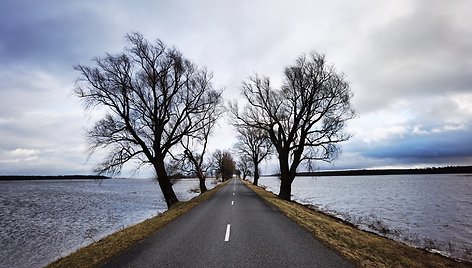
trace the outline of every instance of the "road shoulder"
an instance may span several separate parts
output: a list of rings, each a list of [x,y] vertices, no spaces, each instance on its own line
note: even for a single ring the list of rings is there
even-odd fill
[[[460,263],[452,259],[423,250],[414,248],[369,232],[362,231],[349,224],[345,223],[340,220],[314,210],[308,207],[295,202],[291,202],[283,200],[262,188],[252,185],[249,181],[244,181],[246,185],[269,204],[274,207],[293,221],[306,229],[317,239],[330,248],[338,252],[348,260],[365,267],[471,267],[471,264]]]
[[[170,209],[152,218],[135,225],[130,226],[124,229],[110,235],[71,254],[55,261],[48,265],[47,268],[66,267],[98,267],[104,264],[109,260],[119,255],[147,238],[171,222],[190,211],[199,204],[207,200],[214,194],[224,187],[228,183],[223,183],[210,190],[205,193],[185,202],[181,202],[174,206]]]

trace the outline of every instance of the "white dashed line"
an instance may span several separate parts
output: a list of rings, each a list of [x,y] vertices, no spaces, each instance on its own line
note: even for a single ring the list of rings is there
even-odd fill
[[[225,242],[229,241],[230,234],[230,230],[231,226],[230,224],[227,224],[225,238],[224,242],[225,240]]]
[[[232,207],[234,205],[234,201],[232,201],[231,203]]]
[[[236,193],[233,193],[233,197],[235,194]]]

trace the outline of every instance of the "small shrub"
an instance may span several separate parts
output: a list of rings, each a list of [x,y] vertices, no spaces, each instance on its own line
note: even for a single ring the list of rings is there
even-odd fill
[[[188,190],[190,193],[200,193],[200,190],[199,186],[196,186]]]

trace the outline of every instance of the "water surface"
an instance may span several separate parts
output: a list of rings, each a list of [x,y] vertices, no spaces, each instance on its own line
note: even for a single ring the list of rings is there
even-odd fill
[[[137,223],[156,215],[166,210],[166,204],[157,182],[153,180],[131,179],[112,179],[99,181],[88,180],[26,181],[0,181],[0,267],[42,267],[59,257],[64,256],[105,236],[132,224]],[[173,186],[176,194],[181,201],[188,200],[198,194],[188,190],[198,187],[198,180],[180,180]],[[217,183],[213,180],[207,180],[207,188],[213,188]]]

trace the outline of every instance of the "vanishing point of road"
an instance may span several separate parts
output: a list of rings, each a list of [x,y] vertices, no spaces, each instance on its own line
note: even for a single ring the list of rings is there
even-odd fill
[[[239,180],[233,179],[209,199],[203,202],[184,215],[178,218],[161,229],[151,236],[109,262],[104,267],[353,267],[355,266],[314,238],[310,233],[267,204],[256,194]]]

